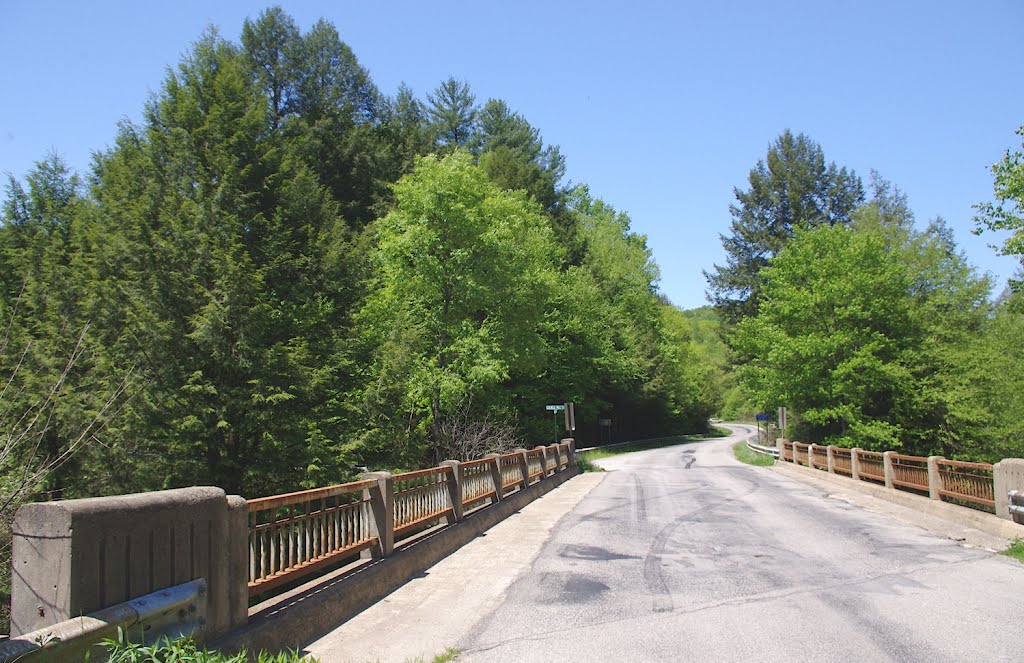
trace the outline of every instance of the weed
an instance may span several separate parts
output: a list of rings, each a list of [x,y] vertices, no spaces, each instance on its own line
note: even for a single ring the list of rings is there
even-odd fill
[[[1012,557],[1020,561],[1024,562],[1024,538],[1018,537],[1017,536],[1006,550],[1001,552],[1001,554]]]
[[[732,449],[736,459],[744,463],[757,466],[769,466],[774,465],[775,459],[768,455],[752,451],[746,445],[746,443],[741,441],[733,445]]]

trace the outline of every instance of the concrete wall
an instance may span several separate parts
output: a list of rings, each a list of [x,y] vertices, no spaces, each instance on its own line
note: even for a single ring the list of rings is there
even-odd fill
[[[218,634],[246,621],[245,575],[247,568],[245,501],[236,497],[228,498],[221,488],[195,487],[131,495],[29,504],[18,510],[13,526],[11,635],[16,636],[128,601],[139,596],[201,578],[206,580],[209,596],[207,632]]]
[[[1024,459],[1004,459],[993,466],[995,509],[996,515],[1003,518],[1010,519],[1008,492],[1012,490],[1024,491]],[[1019,522],[1023,519],[1019,518],[1013,519]]]

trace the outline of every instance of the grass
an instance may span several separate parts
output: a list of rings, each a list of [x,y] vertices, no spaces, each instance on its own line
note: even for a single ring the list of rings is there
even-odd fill
[[[126,640],[124,632],[119,629],[118,639],[105,641],[110,656],[109,663],[159,663],[163,662],[186,663],[247,663],[251,660],[260,663],[317,663],[317,659],[305,656],[295,651],[291,651],[274,654],[262,652],[255,656],[251,656],[244,650],[232,656],[200,648],[194,641],[188,638],[182,638],[170,640],[165,639],[149,646],[132,643]]]
[[[721,428],[713,427],[710,433],[697,435],[688,435],[662,439],[636,442],[618,446],[592,449],[578,454],[577,461],[581,469],[586,472],[597,471],[605,471],[592,461],[623,454],[678,445],[683,443],[723,437],[730,435],[731,431]]]
[[[1024,563],[1024,538],[1017,537],[1007,549],[1000,554],[1002,554],[1016,559]]]
[[[736,459],[744,463],[757,466],[769,466],[774,465],[775,460],[773,457],[750,450],[746,445],[746,443],[741,441],[733,445],[732,449]]]
[[[449,647],[442,652],[434,656],[430,659],[429,663],[448,663],[454,660],[460,652],[457,648]],[[422,656],[414,659],[406,659],[405,663],[428,663]]]

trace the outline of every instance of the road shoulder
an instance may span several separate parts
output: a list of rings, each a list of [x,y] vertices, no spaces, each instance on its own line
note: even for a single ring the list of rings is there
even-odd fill
[[[493,527],[366,610],[304,648],[325,663],[399,662],[420,657],[426,660],[456,644],[479,619],[499,605],[504,594],[517,577],[531,566],[559,521],[576,507],[583,498],[606,477],[601,473],[587,473],[577,476]]]
[[[846,477],[810,470],[787,463],[776,463],[772,470],[779,474],[811,485],[825,492],[829,498],[838,499],[874,512],[886,514],[908,524],[914,525],[969,546],[994,551],[1004,550],[1012,541],[1013,537],[1024,535],[1024,527],[991,515],[900,491],[891,490],[879,485],[854,481]]]

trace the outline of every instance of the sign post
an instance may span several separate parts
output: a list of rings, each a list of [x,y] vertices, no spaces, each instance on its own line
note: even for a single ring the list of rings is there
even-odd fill
[[[755,418],[757,423],[758,429],[758,443],[761,444],[762,443],[761,428],[761,422],[768,422],[769,418],[768,414],[756,414]]]
[[[556,432],[555,443],[558,443],[558,413],[566,410],[566,404],[546,404],[546,410],[553,412],[556,428]]]
[[[786,407],[778,407],[778,424],[780,431],[780,436],[785,439],[786,422],[786,418],[787,412]]]

